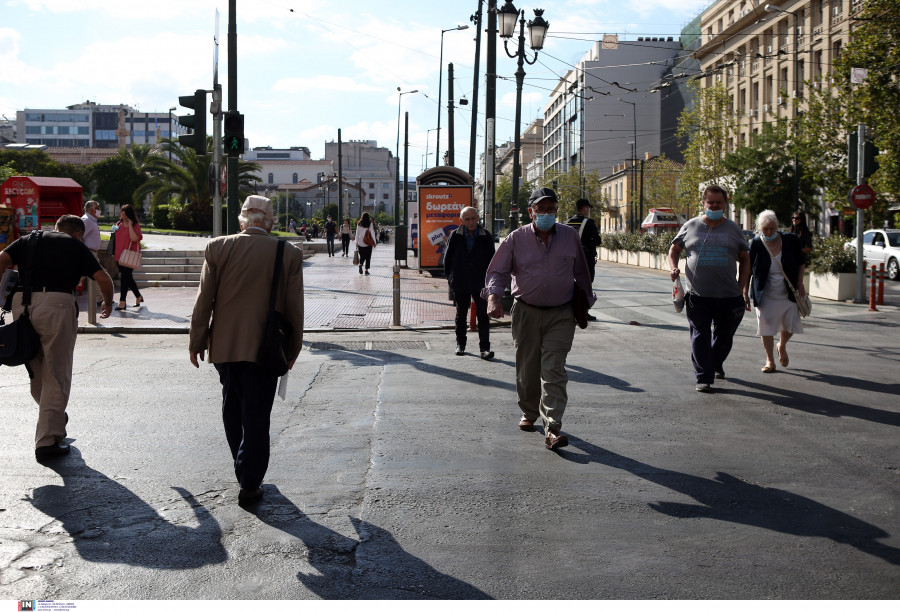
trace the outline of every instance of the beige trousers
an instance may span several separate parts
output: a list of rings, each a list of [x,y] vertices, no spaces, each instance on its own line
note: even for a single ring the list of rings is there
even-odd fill
[[[567,402],[565,362],[574,338],[575,322],[572,307],[569,303],[546,310],[530,306],[516,299],[511,311],[512,322],[511,329],[516,351],[516,384],[519,406],[524,416],[536,422],[540,416],[545,426],[559,432]]]
[[[70,392],[74,349],[77,333],[77,304],[74,296],[66,293],[48,292],[33,292],[29,312],[30,319],[40,338],[41,347],[37,355],[29,364],[34,374],[31,384],[31,393],[39,408],[35,439],[35,447],[48,446],[66,438],[66,421],[65,412]],[[13,299],[13,312],[16,319],[23,310],[21,303],[21,293],[17,292]]]

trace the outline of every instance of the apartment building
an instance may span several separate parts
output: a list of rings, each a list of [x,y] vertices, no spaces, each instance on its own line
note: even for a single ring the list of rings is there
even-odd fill
[[[758,133],[763,123],[781,118],[790,118],[804,107],[807,94],[805,81],[812,81],[814,87],[829,87],[831,67],[850,39],[851,18],[862,5],[862,0],[789,0],[777,4],[755,3],[748,0],[719,0],[702,13],[700,22],[701,44],[693,55],[701,63],[703,87],[724,86],[731,96],[733,108],[739,127],[731,150],[749,144],[753,134]]]
[[[341,162],[338,164],[338,143],[334,141],[325,143],[325,160],[332,162],[336,172],[339,167],[346,188],[353,186],[363,199],[361,204],[356,200],[354,211],[376,211],[381,203],[386,213],[393,214],[396,188],[396,158],[390,149],[378,146],[377,141],[371,140],[353,140],[341,143]],[[399,198],[402,206],[402,191]]]

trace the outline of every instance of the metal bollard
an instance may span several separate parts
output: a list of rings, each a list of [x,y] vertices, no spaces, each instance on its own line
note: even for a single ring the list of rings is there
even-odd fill
[[[884,305],[884,291],[885,269],[885,264],[882,262],[879,267],[878,284],[877,301],[877,305]]]
[[[395,264],[393,268],[393,326],[399,327],[401,324],[400,293],[400,268],[399,264]]]
[[[871,269],[871,281],[870,288],[869,311],[878,311],[876,307],[876,266],[872,264]]]
[[[476,321],[476,306],[473,300],[470,305],[470,313],[469,330],[477,330]]]
[[[87,286],[88,302],[87,309],[88,319],[88,323],[95,326],[97,319],[97,314],[96,293],[95,289],[96,285],[93,279],[85,277],[84,282]]]

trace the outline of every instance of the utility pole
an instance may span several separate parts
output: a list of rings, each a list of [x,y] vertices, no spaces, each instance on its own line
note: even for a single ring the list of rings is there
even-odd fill
[[[228,110],[237,112],[238,108],[237,91],[238,82],[237,77],[237,45],[236,22],[236,0],[229,0],[228,49],[228,73],[229,77]],[[227,179],[227,234],[239,233],[238,215],[240,207],[238,192],[238,156],[229,154],[226,161]]]
[[[476,45],[473,76],[473,97],[471,119],[469,162],[468,170],[470,175],[474,180],[475,174],[476,147],[478,108],[478,97],[480,77],[480,56],[481,34],[481,25],[484,0],[479,0],[478,5],[477,13],[469,19],[475,24],[476,32]]]
[[[448,66],[448,153],[449,157],[447,166],[455,166],[454,125],[454,99],[453,76],[453,65],[451,62]]]
[[[483,180],[484,184],[484,197],[483,204],[484,224],[491,232],[496,233],[492,222],[500,216],[494,201],[495,181],[495,130],[496,108],[496,57],[497,35],[497,0],[488,0],[488,13],[486,67],[486,95],[485,105],[486,119],[485,142],[485,152],[484,156],[485,168]]]
[[[338,188],[339,210],[339,217],[343,208],[343,187],[342,164],[342,146],[341,129],[338,129]],[[348,207],[348,218],[352,213]]]

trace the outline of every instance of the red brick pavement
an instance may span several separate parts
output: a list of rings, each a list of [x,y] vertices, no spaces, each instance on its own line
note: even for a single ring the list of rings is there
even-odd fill
[[[305,331],[333,330],[390,329],[393,322],[393,245],[381,245],[374,250],[370,275],[360,275],[350,259],[338,256],[331,258],[321,251],[306,261],[304,267]],[[79,330],[83,332],[122,333],[134,332],[179,333],[187,332],[196,292],[196,288],[146,288],[141,291],[147,303],[140,308],[129,307],[124,311],[114,311],[108,319],[97,318],[95,326],[88,323],[86,294],[79,297]],[[434,278],[429,274],[412,268],[401,270],[401,326],[415,328],[452,326],[456,310],[447,298],[447,281],[443,278]],[[135,299],[129,294],[129,305]]]

